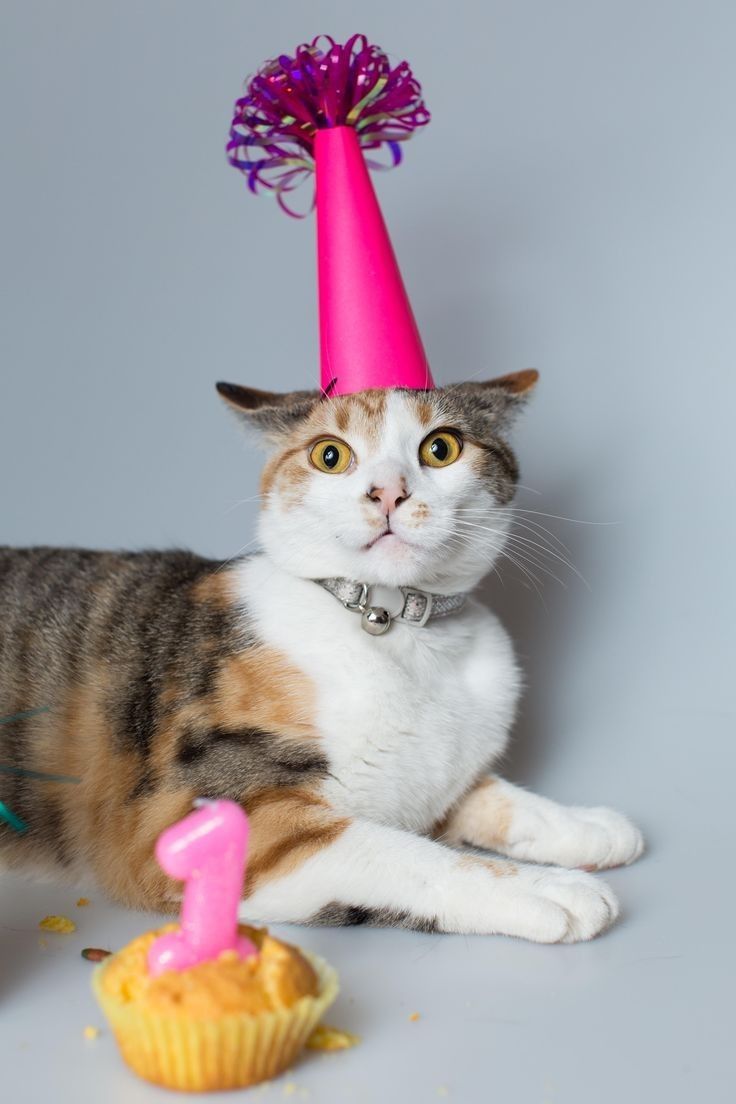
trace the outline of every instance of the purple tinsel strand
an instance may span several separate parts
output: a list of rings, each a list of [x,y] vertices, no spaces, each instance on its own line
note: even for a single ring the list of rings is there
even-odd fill
[[[355,35],[342,45],[325,35],[297,47],[293,57],[284,54],[268,62],[248,81],[245,95],[237,101],[226,150],[229,162],[243,172],[253,193],[264,187],[276,195],[281,206],[290,214],[295,214],[286,203],[285,196],[297,188],[314,170],[313,147],[317,129],[348,125],[355,129],[364,150],[387,149],[390,164],[368,160],[372,168],[394,167],[401,161],[400,143],[430,120],[419,85],[406,61],[392,68],[386,54],[362,35]]]

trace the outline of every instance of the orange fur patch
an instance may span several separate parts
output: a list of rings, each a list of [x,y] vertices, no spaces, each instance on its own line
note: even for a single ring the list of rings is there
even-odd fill
[[[232,605],[235,597],[233,587],[232,576],[227,572],[214,571],[194,585],[192,592],[195,601],[211,605],[220,609],[227,609]]]
[[[289,789],[277,789],[263,792],[244,804],[251,823],[250,849],[246,881],[246,896],[265,881],[283,876],[291,872],[312,855],[330,845],[348,827],[350,820],[331,815],[328,803],[312,790],[305,787],[296,787]]]
[[[260,491],[262,496],[262,504],[266,505],[266,500],[277,486],[280,493],[291,496],[292,502],[300,496],[294,495],[308,478],[309,474],[306,457],[306,442],[300,444],[277,453],[268,461],[263,470],[260,482]]]
[[[102,705],[109,680],[109,673],[100,666],[68,693],[64,708],[55,719],[52,745],[47,748],[44,760],[46,770],[83,779],[79,785],[57,784],[55,796],[63,808],[69,837],[75,841],[75,849],[88,860],[99,883],[114,898],[132,906],[172,908],[172,884],[153,860],[153,843],[163,829],[189,812],[196,793],[184,787],[168,792],[158,789],[140,803],[128,800],[142,778],[139,757],[134,752],[115,752]]]
[[[408,523],[413,527],[418,527],[428,519],[431,513],[429,505],[423,501],[418,501],[414,506],[409,516]]]
[[[215,723],[226,728],[251,726],[299,738],[315,739],[318,734],[314,721],[316,692],[311,680],[276,650],[265,646],[252,648],[224,661],[216,681],[215,700],[212,704]]]
[[[518,874],[518,867],[512,863],[508,862],[482,858],[472,855],[465,855],[459,861],[460,865],[465,868],[472,867],[482,867],[488,870],[496,877],[503,877],[512,876]]]
[[[513,814],[513,802],[498,790],[496,778],[487,777],[480,780],[465,796],[446,819],[445,830],[448,839],[457,843],[465,842],[474,846],[494,849],[502,847],[507,841]]]

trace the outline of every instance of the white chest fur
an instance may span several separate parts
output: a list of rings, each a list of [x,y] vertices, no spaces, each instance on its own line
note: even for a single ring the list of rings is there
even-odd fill
[[[394,623],[387,635],[372,638],[360,628],[360,617],[344,609],[337,600],[312,582],[288,576],[262,555],[239,564],[239,586],[244,605],[260,638],[283,653],[312,679],[317,691],[317,725],[331,769],[326,791],[335,809],[415,831],[427,830],[503,750],[517,700],[520,680],[508,636],[494,616],[472,600],[462,612],[432,622],[421,628]]]

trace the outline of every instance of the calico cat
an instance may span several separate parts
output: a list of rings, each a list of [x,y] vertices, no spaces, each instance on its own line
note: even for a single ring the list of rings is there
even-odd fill
[[[468,383],[427,391],[369,391],[331,399],[316,391],[279,395],[220,383],[220,394],[272,449],[261,480],[260,553],[222,564],[183,551],[132,553],[0,548],[0,718],[0,764],[75,780],[57,781],[0,771],[0,799],[29,826],[25,835],[0,822],[0,864],[16,869],[50,868],[76,880],[92,876],[114,900],[145,909],[174,910],[179,887],[164,876],[153,858],[154,841],[163,828],[186,815],[198,795],[240,801],[251,819],[251,846],[242,912],[251,921],[402,925],[425,931],[504,933],[544,942],[591,939],[615,918],[619,907],[610,889],[588,871],[632,862],[643,851],[640,833],[624,816],[604,808],[564,807],[510,784],[491,772],[506,746],[521,684],[509,639],[496,618],[468,595],[503,551],[519,469],[505,435],[536,380],[531,370],[484,383]]]

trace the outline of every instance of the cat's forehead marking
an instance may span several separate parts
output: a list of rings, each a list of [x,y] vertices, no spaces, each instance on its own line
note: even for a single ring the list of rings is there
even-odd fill
[[[345,435],[349,429],[350,421],[350,405],[343,398],[339,398],[333,401],[332,410],[334,414],[335,423],[338,433]]]
[[[413,407],[419,422],[425,428],[430,426],[436,417],[436,408],[434,403],[425,398],[413,397]]]
[[[351,443],[357,438],[374,446],[380,438],[386,415],[386,391],[375,390],[346,395],[322,402],[313,411],[309,419],[309,428],[316,433],[333,434]]]
[[[385,422],[387,393],[383,391],[360,392],[353,396],[351,406],[352,410],[351,427],[372,445],[377,444],[380,439],[382,429]]]
[[[382,440],[386,430],[392,426],[399,431],[411,433],[416,428],[425,429],[437,419],[437,405],[432,399],[402,391],[384,390],[369,390],[335,398],[319,404],[309,418],[310,428],[317,433],[333,434],[353,444],[357,439],[375,447]]]

